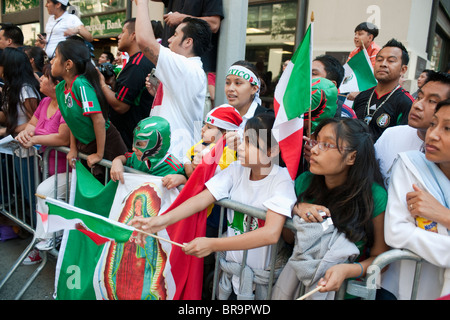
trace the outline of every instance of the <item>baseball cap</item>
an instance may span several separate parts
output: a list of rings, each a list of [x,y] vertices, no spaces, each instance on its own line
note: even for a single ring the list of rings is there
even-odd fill
[[[63,5],[67,6],[69,2],[69,0],[57,0],[57,2],[61,3]]]

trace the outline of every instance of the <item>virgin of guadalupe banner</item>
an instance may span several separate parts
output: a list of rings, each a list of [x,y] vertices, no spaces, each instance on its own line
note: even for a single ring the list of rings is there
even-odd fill
[[[148,236],[144,248],[137,245],[133,239],[125,243],[111,242],[107,243],[103,249],[94,276],[94,282],[99,284],[96,294],[96,299],[121,300],[165,300],[172,295],[170,291],[177,288],[168,284],[170,275],[163,276],[172,249],[172,245]],[[136,216],[153,217],[165,211],[172,203],[178,194],[177,190],[168,190],[162,186],[160,177],[144,175],[124,174],[125,184],[119,184],[111,210],[110,219],[127,224]],[[170,240],[170,237],[162,232],[162,236]]]
[[[96,299],[105,300],[157,300],[170,299],[180,289],[165,270],[171,264],[168,258],[173,249],[171,244],[163,241],[159,241],[151,237],[147,237],[147,243],[143,249],[132,240],[125,242],[112,241],[99,245],[84,233],[79,230],[65,230],[58,258],[55,283],[55,298],[59,300],[92,300]],[[169,190],[163,187],[161,182],[162,178],[144,174],[124,174],[125,184],[110,181],[105,187],[100,183],[81,165],[77,165],[76,177],[72,179],[72,191],[74,195],[73,205],[118,222],[126,224],[136,216],[152,217],[162,213],[171,205],[179,194],[178,190]],[[162,231],[158,236],[170,238],[166,231]]]
[[[92,240],[93,225],[89,224],[92,230],[65,230],[57,262],[55,298],[68,300],[99,299],[197,300],[201,299],[203,275],[203,260],[184,253],[181,248],[163,240],[156,240],[152,237],[147,237],[147,243],[144,248],[137,246],[132,240],[124,242],[109,234],[107,238],[113,241],[105,243]],[[205,189],[205,183],[213,176],[222,156],[225,143],[224,136],[203,159],[180,192],[176,189],[169,190],[162,186],[162,178],[145,174],[124,174],[125,184],[111,181],[105,186],[98,182],[82,164],[77,161],[76,172],[72,177],[70,204],[76,207],[107,218],[112,221],[127,224],[136,216],[150,217],[165,214]],[[187,243],[198,237],[204,237],[206,229],[207,207],[200,212],[182,220],[157,233],[158,237],[180,244]]]

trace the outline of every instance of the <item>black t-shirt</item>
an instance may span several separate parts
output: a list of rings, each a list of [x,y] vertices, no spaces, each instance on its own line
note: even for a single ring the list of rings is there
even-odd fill
[[[222,0],[163,0],[164,4],[167,9],[167,12],[178,12],[196,17],[219,16],[223,19],[224,18],[223,5]],[[213,33],[211,41],[212,46],[211,50],[205,53],[201,58],[205,72],[216,72],[217,56],[217,52],[219,32],[216,33]],[[161,44],[168,47],[168,40],[174,33],[176,27],[172,27],[165,26]]]
[[[118,76],[116,83],[116,99],[130,105],[130,109],[124,114],[118,114],[112,109],[110,113],[110,120],[119,131],[128,149],[131,151],[133,139],[133,132],[138,122],[143,119],[149,117],[150,112],[153,101],[153,97],[148,91],[145,85],[145,80],[147,76],[155,66],[151,61],[146,58],[142,52],[138,52],[129,58],[128,62]]]
[[[401,125],[406,125],[408,122],[408,117],[414,98],[405,90],[401,86],[391,94],[389,93],[379,97],[374,87],[360,93],[356,98],[353,105],[354,110],[358,119],[364,120],[368,125],[374,141],[375,143],[386,128]]]

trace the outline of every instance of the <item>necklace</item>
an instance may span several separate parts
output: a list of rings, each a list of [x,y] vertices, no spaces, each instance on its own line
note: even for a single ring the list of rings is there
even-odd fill
[[[389,99],[393,94],[396,91],[400,88],[400,85],[397,85],[395,89],[393,89],[387,97],[376,109],[373,113],[374,114],[370,114],[370,105],[376,88],[375,87],[371,94],[371,95],[367,103],[367,114],[364,120],[367,125],[369,125],[372,120],[374,115]]]

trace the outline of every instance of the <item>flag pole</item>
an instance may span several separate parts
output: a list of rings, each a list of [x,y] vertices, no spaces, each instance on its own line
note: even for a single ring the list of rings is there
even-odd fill
[[[156,239],[170,243],[181,248],[183,248],[186,246],[173,241],[160,237],[153,234],[148,233],[138,229],[134,229],[138,232],[148,236],[152,237]]]
[[[298,300],[303,300],[315,293],[319,291],[319,290],[323,288],[323,286],[319,286],[317,287],[313,290],[309,292],[297,299]]]
[[[179,243],[160,237],[156,235],[145,232],[136,228],[135,227],[135,231],[151,237],[155,238],[155,239],[167,242],[179,247],[183,248],[186,246]],[[47,198],[47,196],[41,195],[39,194],[35,194],[35,196],[44,200],[48,199]]]
[[[309,113],[308,132],[308,138],[312,139],[311,138],[312,130],[312,101],[311,92],[310,94],[310,103],[309,110],[308,115]],[[312,52],[311,47],[312,49],[312,45],[313,39],[312,41],[313,33],[313,27],[311,24],[311,39],[310,58],[310,62],[311,68],[312,70]],[[315,11],[312,11],[310,20],[312,25],[315,19],[314,12]],[[310,77],[312,73],[312,71],[311,69],[310,71]]]

